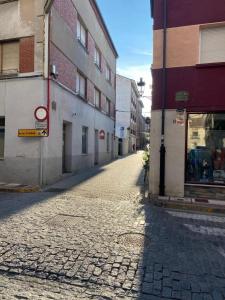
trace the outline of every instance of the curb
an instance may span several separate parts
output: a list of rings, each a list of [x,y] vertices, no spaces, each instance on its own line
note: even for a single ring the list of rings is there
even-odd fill
[[[6,187],[0,187],[0,192],[15,193],[30,193],[39,192],[41,190],[39,186],[24,186],[14,187],[10,187],[4,186]]]
[[[194,211],[210,213],[218,213],[225,214],[225,205],[221,207],[210,205],[206,206],[206,205],[193,204],[177,202],[172,202],[157,200],[151,200],[151,201],[155,206],[159,207],[175,209],[179,209],[183,210]]]

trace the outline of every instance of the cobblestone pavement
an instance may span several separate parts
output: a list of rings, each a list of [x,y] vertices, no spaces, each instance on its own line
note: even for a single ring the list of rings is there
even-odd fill
[[[140,195],[143,179],[142,173],[141,152],[116,161],[102,168],[96,168],[88,172],[66,179],[42,192],[30,194],[0,194],[0,299],[64,299],[84,299],[105,300],[128,299],[148,300],[167,299],[189,299],[216,300],[225,299],[225,217],[168,210],[152,207],[145,198]]]

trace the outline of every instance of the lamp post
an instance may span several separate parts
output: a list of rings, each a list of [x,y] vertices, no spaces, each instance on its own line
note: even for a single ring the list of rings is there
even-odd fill
[[[144,88],[146,84],[145,83],[143,80],[143,77],[142,79],[141,77],[139,82],[137,82],[137,86],[140,87],[140,91],[139,92],[141,97],[143,97],[144,92]]]

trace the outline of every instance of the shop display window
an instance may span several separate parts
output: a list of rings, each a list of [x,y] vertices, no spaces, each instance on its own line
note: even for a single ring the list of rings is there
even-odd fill
[[[186,183],[212,184],[220,184],[225,185],[225,113],[208,113],[206,114],[189,114],[188,117],[187,149],[186,166]]]

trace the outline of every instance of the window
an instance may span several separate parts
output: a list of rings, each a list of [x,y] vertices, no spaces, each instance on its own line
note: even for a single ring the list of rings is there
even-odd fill
[[[76,87],[76,91],[82,98],[86,99],[86,89],[87,91],[86,84],[87,86],[86,78],[83,76],[78,72],[77,74]]]
[[[77,25],[77,38],[84,47],[87,48],[87,31],[86,29],[80,20],[78,18]]]
[[[96,107],[100,108],[100,99],[101,95],[100,91],[96,88],[95,89],[94,95],[95,105]]]
[[[221,62],[225,62],[225,26],[223,26],[219,27],[205,28],[201,29],[201,44],[200,59],[200,63],[210,63]]]
[[[94,61],[98,68],[101,69],[101,54],[98,48],[96,46],[95,48],[95,56]]]
[[[106,67],[106,80],[109,82],[111,82],[111,71],[108,65]]]
[[[110,114],[110,100],[108,99],[106,99],[106,112],[109,116]]]
[[[18,41],[14,41],[12,42],[6,42],[0,43],[0,73],[5,74],[14,74],[19,72],[19,43]]]
[[[206,114],[189,114],[188,117],[187,153],[186,162],[186,182],[190,183],[219,184],[225,185],[225,114],[217,113],[208,113]]]
[[[0,117],[0,159],[4,158],[4,148],[5,132],[5,119],[4,117]]]
[[[88,152],[88,127],[84,127],[83,125],[82,130],[82,154],[87,154]]]
[[[108,132],[107,134],[107,152],[111,151],[110,150],[110,136]]]

